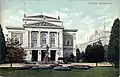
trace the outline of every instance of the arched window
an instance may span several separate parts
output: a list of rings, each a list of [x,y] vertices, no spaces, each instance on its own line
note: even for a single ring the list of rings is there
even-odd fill
[[[12,38],[14,38],[14,40],[19,41],[20,44],[24,43],[23,42],[23,34],[21,33],[11,33]]]
[[[68,39],[67,41],[67,45],[70,45],[70,43]]]
[[[50,33],[50,44],[51,46],[55,46],[55,41],[56,35],[55,37],[56,33]]]
[[[66,41],[66,45],[72,45],[72,39],[67,39]]]
[[[45,45],[46,43],[47,37],[47,33],[45,32],[41,32],[41,45]]]
[[[31,34],[31,45],[32,47],[37,46],[37,39],[38,35],[37,37],[38,33],[37,31],[32,31]]]

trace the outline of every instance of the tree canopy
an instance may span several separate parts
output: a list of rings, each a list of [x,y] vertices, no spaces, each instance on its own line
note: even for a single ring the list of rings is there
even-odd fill
[[[96,42],[95,41],[92,45],[88,45],[85,50],[85,60],[88,62],[95,62],[97,66],[98,61],[99,62],[102,62],[104,59],[104,53],[105,51],[103,46],[101,42],[101,40],[100,40]]]
[[[7,51],[6,60],[9,62],[22,62],[25,56],[25,50],[22,48],[20,43],[19,42],[19,41],[12,39],[9,38],[9,40],[8,38],[6,44],[7,42],[6,46],[7,45],[6,47]]]
[[[80,58],[80,50],[78,49],[76,49],[76,61],[79,62]]]
[[[107,54],[108,58],[107,56],[108,61],[116,66],[120,65],[119,64],[119,39],[120,41],[119,36],[120,34],[119,33],[120,29],[119,31],[120,24],[120,20],[118,18],[116,19],[115,20],[112,27],[111,32],[109,43],[108,48],[108,53]]]
[[[4,63],[5,61],[6,48],[5,42],[5,38],[3,32],[3,30],[1,24],[0,25],[0,63]]]

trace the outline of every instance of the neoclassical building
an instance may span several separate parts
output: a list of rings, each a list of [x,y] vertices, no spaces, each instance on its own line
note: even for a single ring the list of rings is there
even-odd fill
[[[13,38],[19,40],[19,41],[22,45],[22,46],[26,51],[24,52],[28,55],[25,56],[25,60],[30,61],[43,61],[43,60],[45,57],[45,52],[47,49],[46,47],[48,47],[48,50],[49,54],[48,55],[52,61],[58,61],[58,58],[61,57],[69,56],[72,52],[76,57],[76,45],[75,47],[76,41],[76,35],[77,29],[65,29],[63,25],[64,25],[62,21],[61,22],[59,15],[58,18],[48,16],[44,15],[28,16],[24,15],[23,22],[23,23],[22,27],[20,27],[6,26],[6,27],[8,31],[8,36],[9,38]]]

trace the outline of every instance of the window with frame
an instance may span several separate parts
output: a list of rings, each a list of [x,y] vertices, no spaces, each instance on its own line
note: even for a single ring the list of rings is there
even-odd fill
[[[55,43],[56,33],[50,33],[50,44],[51,46],[55,46]]]
[[[65,41],[66,39],[65,45],[69,46],[73,45],[73,39],[70,37],[66,37]]]
[[[38,32],[36,31],[32,31],[31,34],[31,46],[33,47],[37,46],[37,42]]]
[[[41,32],[41,45],[45,45],[47,40],[47,33],[45,32]]]
[[[11,35],[14,40],[19,41],[20,44],[23,44],[23,34],[21,33],[16,33],[12,32]]]

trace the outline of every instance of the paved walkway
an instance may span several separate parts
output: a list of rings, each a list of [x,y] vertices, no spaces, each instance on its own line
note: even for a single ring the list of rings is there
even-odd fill
[[[96,63],[73,63],[69,64],[60,64],[64,66],[75,65],[83,65],[96,66]],[[18,63],[14,63],[13,62],[12,67],[21,67],[25,65],[35,65],[33,64],[28,64]],[[98,63],[97,66],[113,66],[109,63],[103,62],[105,63]],[[0,64],[0,67],[10,67],[10,64]],[[49,66],[51,64],[41,64],[39,65],[44,65]]]

